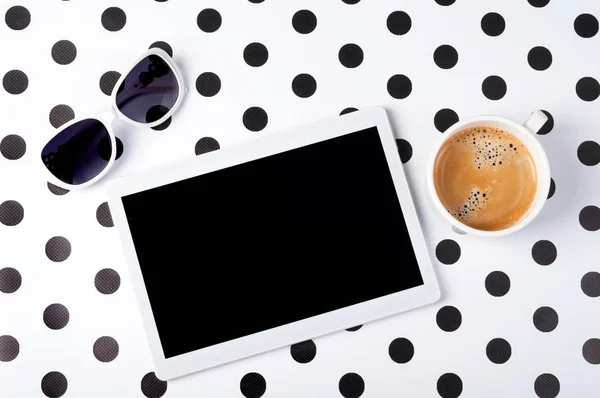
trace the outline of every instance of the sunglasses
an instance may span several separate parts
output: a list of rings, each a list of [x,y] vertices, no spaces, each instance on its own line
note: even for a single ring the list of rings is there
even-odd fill
[[[117,149],[115,136],[111,126],[116,117],[123,119],[135,125],[153,127],[159,125],[168,119],[181,103],[185,90],[181,73],[169,55],[159,48],[152,48],[145,53],[126,74],[121,76],[112,92],[112,110],[109,116],[90,116],[74,120],[62,126],[60,130],[44,147],[41,153],[41,158],[46,168],[51,173],[50,182],[60,187],[68,189],[81,188],[93,184],[105,175],[115,162]]]

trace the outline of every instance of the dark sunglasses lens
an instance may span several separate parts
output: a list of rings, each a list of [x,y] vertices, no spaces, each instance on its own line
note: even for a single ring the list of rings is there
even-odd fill
[[[178,98],[179,86],[174,72],[166,62],[160,56],[150,55],[139,62],[126,76],[116,92],[116,107],[127,117],[137,122],[144,123],[151,123],[160,119],[171,110]]]
[[[51,139],[42,150],[41,159],[50,172],[60,180],[68,184],[77,185],[90,181],[105,169],[109,162],[113,150],[109,134],[104,124],[97,119],[84,119],[62,130]]]

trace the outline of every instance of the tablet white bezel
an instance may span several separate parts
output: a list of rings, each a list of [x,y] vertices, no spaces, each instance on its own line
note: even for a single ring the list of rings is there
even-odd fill
[[[385,112],[382,108],[369,108],[285,132],[266,136],[206,154],[153,168],[137,174],[113,180],[107,186],[112,217],[121,237],[125,255],[158,376],[162,379],[170,379],[333,332],[434,302],[440,298],[439,289],[398,152],[396,143]],[[377,127],[419,266],[424,283],[420,286],[247,336],[169,358],[164,357],[162,348],[122,203],[121,197],[278,153],[365,129],[371,127]]]

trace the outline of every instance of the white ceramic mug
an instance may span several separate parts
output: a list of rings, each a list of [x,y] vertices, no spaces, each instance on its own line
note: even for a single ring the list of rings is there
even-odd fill
[[[434,206],[440,213],[453,227],[458,232],[481,236],[503,236],[520,230],[532,221],[540,212],[546,201],[550,186],[551,177],[549,163],[543,147],[536,138],[536,134],[548,120],[547,116],[541,111],[535,111],[523,125],[502,117],[492,116],[483,116],[475,117],[456,123],[445,131],[443,138],[434,149],[427,167],[427,185]],[[463,130],[475,126],[487,126],[500,128],[515,135],[528,149],[533,159],[537,174],[537,189],[532,205],[519,221],[506,229],[491,231],[479,230],[468,226],[453,217],[445,208],[439,198],[434,183],[434,167],[437,156],[442,146],[456,134]]]

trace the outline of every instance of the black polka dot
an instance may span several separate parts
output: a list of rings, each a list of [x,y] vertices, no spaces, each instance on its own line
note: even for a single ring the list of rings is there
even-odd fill
[[[413,150],[411,144],[407,141],[403,139],[396,139],[396,143],[398,148],[399,155],[402,162],[402,163],[406,163],[411,159],[413,154]]]
[[[70,256],[71,252],[71,245],[69,241],[65,238],[61,236],[56,236],[51,238],[50,238],[46,244],[45,249],[46,254],[49,259],[54,262],[61,262],[66,260]]]
[[[346,330],[350,332],[354,332],[359,330],[361,329],[363,325],[356,325],[358,326],[351,327],[347,329]]]
[[[591,77],[584,77],[579,80],[576,85],[576,92],[579,98],[587,102],[595,101],[600,95],[600,85],[596,79]]]
[[[540,129],[537,133],[537,134],[541,135],[545,135],[552,131],[554,127],[554,119],[551,113],[545,110],[541,111],[546,115],[548,119]]]
[[[52,57],[55,62],[61,65],[66,65],[72,63],[75,59],[77,54],[77,50],[75,44],[68,40],[60,40],[53,45],[51,52]]]
[[[113,294],[119,289],[121,280],[118,272],[113,269],[106,268],[99,271],[96,275],[94,281],[95,286],[98,291],[99,292],[106,295]]]
[[[534,69],[538,71],[543,71],[547,69],[551,66],[552,62],[552,54],[546,47],[538,46],[531,49],[528,54],[527,59],[530,66]]]
[[[12,134],[4,137],[0,142],[0,153],[7,159],[12,160],[16,160],[21,158],[25,154],[26,150],[26,143],[24,139],[18,135]]]
[[[15,226],[19,224],[23,220],[24,216],[24,209],[22,205],[18,202],[13,200],[7,200],[0,204],[0,222],[6,226]]]
[[[3,80],[3,86],[6,91],[10,94],[16,95],[23,93],[27,89],[29,81],[27,75],[23,72],[19,70],[10,70],[4,75]]]
[[[266,126],[268,122],[268,116],[266,112],[262,108],[258,107],[251,107],[246,110],[243,115],[243,123],[246,128],[251,131],[256,132],[263,130]]]
[[[343,45],[340,50],[338,55],[340,63],[347,68],[355,68],[362,64],[364,58],[364,54],[362,49],[358,45],[353,43]]]
[[[42,392],[49,398],[58,398],[64,395],[67,390],[68,386],[68,382],[65,376],[61,373],[57,371],[53,371],[48,373],[42,378],[41,385]]]
[[[435,0],[436,3],[442,6],[449,6],[455,3],[456,0]]]
[[[557,397],[560,391],[560,382],[554,375],[546,373],[547,374],[542,374],[537,377],[534,383],[534,390],[536,394],[539,398],[553,398]]]
[[[114,360],[118,355],[119,351],[119,346],[117,342],[114,338],[107,336],[103,336],[96,340],[93,346],[93,353],[96,359],[102,362],[110,362]]]
[[[584,38],[589,38],[593,37],[598,33],[599,29],[599,24],[598,19],[594,16],[590,14],[581,14],[575,19],[574,24],[574,28],[576,33],[580,36]]]
[[[317,350],[316,344],[312,340],[308,340],[300,343],[294,344],[290,347],[291,357],[297,362],[302,364],[310,362],[315,358]]]
[[[553,331],[557,326],[559,322],[558,314],[556,312],[553,308],[545,306],[546,307],[541,307],[536,310],[533,315],[533,321],[534,325],[539,331],[547,333]]]
[[[463,383],[460,377],[453,373],[446,373],[439,377],[437,384],[437,390],[439,395],[443,398],[458,398],[461,394],[463,390]]]
[[[501,77],[497,76],[489,76],[483,81],[482,86],[482,91],[485,97],[491,100],[498,100],[504,97],[507,91],[507,86],[505,82]]]
[[[578,158],[583,165],[590,166],[594,166],[600,163],[600,146],[597,142],[591,141],[585,141],[578,147],[577,154]]]
[[[20,272],[14,268],[10,267],[6,267],[1,269],[0,270],[0,292],[9,294],[17,291],[21,286],[22,282],[22,278]]]
[[[360,0],[342,0],[345,4],[352,5],[356,4],[360,2]]]
[[[300,10],[295,13],[292,19],[292,25],[295,30],[299,33],[304,34],[308,34],[314,31],[317,25],[317,19],[314,13],[308,10]]]
[[[362,377],[356,373],[347,373],[340,378],[339,385],[339,390],[342,396],[346,398],[358,398],[363,394],[365,389],[365,385],[364,381]]]
[[[106,95],[110,96],[116,84],[122,75],[116,71],[107,71],[100,77],[99,84],[100,90]]]
[[[459,117],[455,111],[451,109],[445,108],[440,110],[435,114],[434,119],[434,124],[437,130],[443,133],[450,127],[459,121]]]
[[[110,7],[103,12],[101,16],[101,22],[104,28],[109,31],[113,32],[121,30],[125,26],[127,18],[125,12],[121,8],[115,7]]]
[[[437,312],[436,319],[437,324],[440,329],[446,332],[454,332],[461,326],[462,322],[462,315],[460,311],[455,307],[451,306],[444,306]]]
[[[103,202],[103,203],[99,205],[96,211],[96,218],[99,224],[104,227],[113,227],[114,225],[112,218],[112,217],[109,206],[107,202]]]
[[[511,285],[510,279],[507,274],[501,271],[493,271],[486,277],[485,282],[485,287],[489,294],[496,297],[501,297],[507,294],[510,289]]]
[[[116,145],[116,155],[115,160],[117,160],[122,156],[124,149],[124,147],[122,141],[118,138],[120,137],[115,137]],[[169,117],[168,122],[170,119]]]
[[[591,338],[585,342],[582,348],[582,353],[584,358],[588,363],[596,365],[600,364],[600,338]]]
[[[152,130],[158,131],[162,131],[169,127],[172,121],[172,116],[170,116],[163,122],[156,126],[151,127]]]
[[[496,364],[501,364],[505,363],[510,359],[512,352],[511,346],[505,339],[499,338],[495,338],[488,343],[486,347],[486,355],[490,361]]]
[[[390,96],[396,99],[403,99],[408,97],[412,91],[412,83],[410,79],[406,76],[401,74],[396,74],[389,79],[387,83],[387,90]]]
[[[142,377],[141,384],[141,390],[144,396],[148,398],[160,398],[167,392],[168,382],[161,380],[157,378],[154,372],[149,372]]]
[[[412,21],[410,17],[406,12],[402,11],[394,11],[388,16],[387,21],[387,27],[390,32],[395,35],[403,35],[409,32],[412,25]]]
[[[456,65],[458,61],[458,54],[455,48],[449,45],[441,45],[435,50],[433,55],[434,61],[439,68],[446,69],[450,69]]]
[[[548,3],[549,5],[550,0],[528,0],[529,4],[533,6],[534,7],[538,8],[545,7]]]
[[[392,360],[397,363],[402,364],[407,363],[413,358],[414,354],[414,347],[411,341],[406,338],[395,338],[390,344],[388,350],[389,355]]]
[[[596,231],[600,230],[600,209],[596,206],[591,205],[585,207],[580,211],[579,216],[579,220],[580,224],[585,230],[590,231]]]
[[[551,177],[549,192],[547,198],[548,199],[549,199],[554,195],[556,190],[556,186],[555,182]]]
[[[47,186],[50,192],[54,194],[54,195],[61,196],[66,194],[70,191],[69,190],[59,187],[49,182],[47,182]]]
[[[250,66],[255,67],[259,67],[263,65],[267,62],[269,54],[267,48],[263,44],[255,42],[256,43],[251,43],[246,46],[243,53],[243,57],[246,63]]]
[[[205,97],[212,97],[216,95],[220,91],[221,87],[221,81],[218,75],[212,72],[205,72],[200,74],[196,80],[196,88],[199,94]]]
[[[307,74],[299,74],[293,79],[292,84],[292,90],[298,97],[303,98],[307,98],[313,95],[316,91],[317,87],[317,83],[315,79],[311,75]]]
[[[252,372],[244,375],[240,381],[240,391],[244,397],[249,398],[260,398],[265,393],[266,389],[266,381],[263,376],[258,373]]]
[[[120,137],[115,137],[116,145],[116,155],[115,160],[117,160],[122,156],[124,148],[123,145],[122,141],[118,138]]]
[[[56,303],[48,306],[44,311],[43,316],[43,320],[46,326],[51,329],[55,330],[59,330],[63,328],[68,324],[70,317],[69,311],[65,306],[61,304]]]
[[[220,145],[217,140],[211,137],[204,137],[199,139],[195,145],[195,154],[198,155],[214,151],[220,149]]]
[[[343,115],[358,111],[358,109],[353,107],[349,107],[344,109],[340,112],[340,116]]]
[[[598,272],[592,271],[587,273],[582,277],[581,282],[581,288],[584,294],[588,296],[593,298],[600,297],[600,273]],[[2,287],[1,285],[2,281],[1,270],[0,273],[0,291],[2,291]]]
[[[504,18],[499,14],[495,12],[492,12],[485,14],[481,21],[481,28],[486,35],[494,37],[498,36],[504,32],[506,26]]]
[[[74,119],[75,118],[75,114],[73,110],[70,106],[64,104],[60,104],[52,108],[49,114],[49,121],[53,127],[58,128],[64,124]]]
[[[216,9],[208,8],[203,10],[198,14],[197,19],[197,24],[199,28],[203,31],[207,33],[212,33],[218,30],[222,23],[222,18],[220,13]]]
[[[449,239],[441,240],[436,247],[436,256],[439,261],[444,264],[449,265],[456,263],[459,259],[461,255],[461,249],[458,243],[453,240]]]
[[[249,0],[250,3],[258,4],[263,2],[265,0]]]
[[[545,240],[540,240],[533,245],[531,253],[534,261],[539,264],[545,266],[552,264],[556,260],[557,256],[557,251],[556,247],[552,242]]]
[[[163,41],[156,41],[149,46],[149,49],[156,48],[158,48],[164,51],[171,57],[173,57],[173,50],[172,48],[167,42]]]
[[[30,25],[31,19],[31,15],[27,8],[20,6],[14,6],[9,8],[6,12],[5,17],[5,21],[7,25],[10,29],[17,30],[22,30],[26,28]]]
[[[2,335],[0,338],[0,362],[9,362],[15,359],[18,355],[20,351],[20,346],[18,340],[12,336],[8,335]]]

